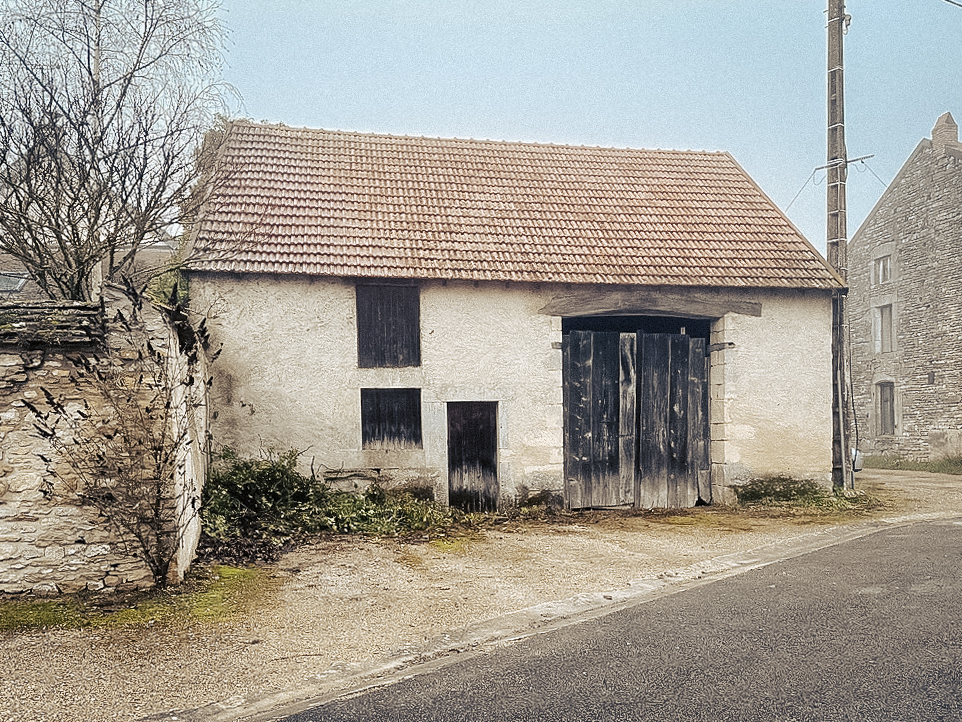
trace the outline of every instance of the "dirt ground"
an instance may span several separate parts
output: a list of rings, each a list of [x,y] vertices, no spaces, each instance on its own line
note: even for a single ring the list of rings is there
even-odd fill
[[[513,524],[487,531],[476,539],[414,544],[346,538],[332,539],[286,554],[274,570],[278,584],[256,607],[226,623],[172,629],[164,626],[117,630],[52,630],[0,637],[0,721],[5,722],[164,719],[202,719],[204,714],[157,714],[264,697],[280,691],[334,683],[366,665],[422,646],[426,641],[520,609],[584,593],[623,589],[649,578],[683,576],[685,569],[718,557],[800,538],[833,526],[859,524],[870,518],[902,519],[962,515],[962,477],[886,471],[860,472],[856,485],[876,501],[862,517],[765,511],[735,513],[724,508],[705,507],[683,513],[617,514],[594,513],[561,523],[542,525]]]

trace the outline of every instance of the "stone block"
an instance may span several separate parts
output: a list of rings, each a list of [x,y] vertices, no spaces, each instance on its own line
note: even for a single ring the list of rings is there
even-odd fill
[[[59,595],[61,591],[57,584],[50,582],[44,582],[35,585],[31,588],[31,592],[38,597],[49,597]]]
[[[90,544],[84,551],[84,557],[89,558],[104,556],[111,554],[111,546],[108,544]]]
[[[18,525],[11,528],[0,527],[0,543],[11,543],[32,542],[36,540],[36,536],[37,526],[31,526],[21,527]]]
[[[719,424],[730,423],[732,420],[729,405],[722,403],[711,403],[709,406],[709,420],[711,424]]]
[[[20,464],[18,464],[18,472],[9,475],[4,482],[8,484],[11,492],[20,494],[38,491],[42,478],[40,474],[27,472],[20,469]],[[20,501],[26,501],[22,497]]]
[[[712,460],[722,463],[727,461],[726,453],[728,445],[726,441],[722,441],[712,440],[710,443],[710,452]]]
[[[85,582],[82,580],[71,580],[67,581],[62,581],[59,585],[62,594],[73,594],[78,593],[86,589]]]
[[[729,505],[733,505],[737,504],[738,500],[737,496],[730,486],[712,484],[712,499],[714,504]]]
[[[27,505],[27,504],[39,506],[48,503],[47,500],[37,487],[17,490],[12,488],[10,494],[16,494],[15,498],[20,505]]]

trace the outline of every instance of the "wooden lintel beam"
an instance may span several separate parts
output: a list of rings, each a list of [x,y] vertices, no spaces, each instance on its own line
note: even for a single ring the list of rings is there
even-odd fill
[[[643,290],[622,290],[602,291],[594,290],[562,293],[553,296],[539,312],[544,315],[562,316],[629,315],[660,315],[710,319],[719,318],[729,313],[758,317],[762,315],[762,303],[754,301],[747,301],[736,296],[723,293],[709,293],[701,291],[684,292]]]

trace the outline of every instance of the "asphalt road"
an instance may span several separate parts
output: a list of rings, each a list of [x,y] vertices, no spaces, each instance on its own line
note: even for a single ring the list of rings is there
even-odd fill
[[[501,649],[465,655],[410,678],[287,717],[286,722],[405,720],[647,720],[686,720],[871,721],[962,720],[962,520],[920,523],[891,529],[524,640]]]

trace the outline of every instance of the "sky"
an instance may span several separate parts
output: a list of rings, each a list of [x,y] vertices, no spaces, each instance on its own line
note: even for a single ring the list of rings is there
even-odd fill
[[[619,147],[728,151],[822,253],[825,248],[825,170],[815,170],[826,163],[826,0],[222,0],[222,17],[229,32],[226,77],[243,98],[236,114],[253,120],[345,131]],[[845,43],[845,130],[849,159],[873,155],[850,166],[848,189],[848,230],[850,238],[921,139],[929,136],[937,117],[948,110],[962,123],[962,7],[948,0],[848,0],[845,11],[853,17]]]

